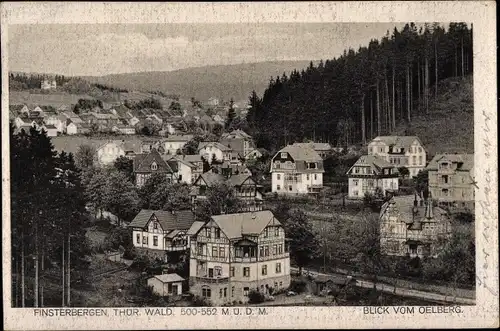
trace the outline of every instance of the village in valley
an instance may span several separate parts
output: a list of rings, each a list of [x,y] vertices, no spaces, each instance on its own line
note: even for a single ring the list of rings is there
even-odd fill
[[[133,91],[60,75],[10,73],[10,123],[13,277],[13,307],[128,307],[286,305],[344,306],[349,305],[428,305],[475,304],[475,261],[474,230],[475,175],[472,133],[457,127],[444,127],[451,115],[472,122],[472,29],[460,24],[443,29],[437,25],[418,31],[413,22],[391,38],[385,37],[334,59],[272,78],[261,98],[256,91],[248,91],[249,99],[241,101],[214,95],[205,100],[153,91]],[[316,87],[303,87],[332,76],[335,71],[347,86],[333,98],[317,101],[302,95],[318,93]],[[411,50],[414,66],[394,61],[399,51],[383,51],[409,35],[403,54],[415,39],[425,51]],[[390,60],[371,66],[370,73],[358,67],[377,58],[372,52]],[[330,102],[331,109],[343,109],[328,115],[323,104]],[[448,139],[447,131],[461,138]]]

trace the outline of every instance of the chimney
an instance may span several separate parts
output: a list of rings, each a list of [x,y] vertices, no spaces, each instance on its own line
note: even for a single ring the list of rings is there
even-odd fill
[[[172,215],[175,215],[175,210],[172,209]]]

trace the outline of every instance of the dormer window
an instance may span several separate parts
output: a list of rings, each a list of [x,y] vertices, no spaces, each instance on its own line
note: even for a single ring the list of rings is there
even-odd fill
[[[316,169],[316,163],[308,163],[308,169]]]
[[[156,162],[153,162],[151,165],[151,170],[155,170],[154,171],[158,169],[158,166]]]
[[[287,158],[287,153],[283,152],[281,152],[281,157],[282,159]]]

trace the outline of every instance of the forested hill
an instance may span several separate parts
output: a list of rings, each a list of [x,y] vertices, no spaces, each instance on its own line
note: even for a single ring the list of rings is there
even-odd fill
[[[409,22],[400,32],[396,29],[379,40],[375,39],[357,50],[347,49],[341,57],[322,61],[316,66],[311,63],[306,69],[272,79],[262,96],[252,92],[250,99],[251,108],[247,117],[250,132],[255,135],[259,146],[275,149],[292,142],[310,139],[341,145],[360,144],[378,135],[386,135],[395,132],[418,133],[424,141],[428,141],[422,128],[429,119],[435,125],[443,112],[457,112],[456,101],[444,98],[453,84],[453,89],[467,88],[467,76],[473,72],[472,27],[464,23],[455,23],[445,26],[435,23],[419,27]],[[461,113],[447,113],[445,119],[461,120],[468,116]],[[469,132],[452,132],[452,127],[446,136],[461,135],[468,139],[474,139]],[[462,101],[472,106],[472,97],[464,97]],[[455,147],[469,150],[470,144],[465,143]],[[434,127],[434,136],[440,131]]]
[[[274,62],[267,62],[197,67],[165,72],[147,72],[116,74],[99,77],[83,77],[86,81],[112,86],[129,90],[144,91],[161,91],[165,93],[178,95],[188,101],[192,96],[199,100],[205,101],[212,97],[228,100],[232,98],[236,101],[246,100],[250,91],[255,90],[261,93],[265,90],[270,76],[280,75],[284,72],[288,73],[295,69],[307,66],[310,61],[276,61]]]

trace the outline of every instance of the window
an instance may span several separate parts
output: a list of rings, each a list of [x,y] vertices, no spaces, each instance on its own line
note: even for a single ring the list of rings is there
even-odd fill
[[[289,185],[289,191],[292,191],[292,185]]]
[[[276,273],[281,273],[281,263],[276,263]]]
[[[172,283],[168,283],[168,290],[167,290],[169,294],[172,293],[172,286],[173,284]]]
[[[273,245],[272,254],[275,255],[276,255],[278,251],[277,244],[275,244]]]
[[[224,289],[220,288],[219,293],[220,294],[220,298],[224,297],[223,296],[223,290]]]
[[[260,258],[261,257],[264,256],[264,247],[262,246],[260,246],[259,253]]]
[[[206,298],[210,298],[211,296],[211,289],[209,288],[202,288],[202,296]]]
[[[449,179],[448,176],[449,175],[443,175],[442,178],[442,183],[444,184],[448,184]]]
[[[314,174],[314,180],[317,180],[317,174]]]
[[[236,287],[232,286],[231,291],[231,296],[234,297],[235,288]]]
[[[215,231],[215,237],[216,239],[220,238],[220,228],[216,228],[214,229]]]
[[[230,267],[230,277],[235,277],[235,267]]]
[[[154,222],[153,225],[153,227],[155,230],[158,229],[158,223]]]
[[[279,283],[280,288],[281,287],[283,286],[283,282],[281,280]]]
[[[359,173],[359,168],[357,167],[354,168],[354,173],[357,174]]]
[[[416,155],[412,156],[413,165],[414,165],[418,164],[416,163],[417,161],[416,160],[416,156],[414,156]]]
[[[267,265],[263,265],[262,268],[262,275],[267,275]]]
[[[449,194],[449,190],[447,189],[442,189],[442,196],[447,197]]]
[[[379,149],[380,154],[381,153],[383,152],[383,148],[381,146]]]
[[[217,277],[221,277],[222,275],[222,267],[218,266],[214,267],[215,276]]]
[[[228,297],[227,296],[227,288],[224,288],[224,298]]]
[[[248,296],[249,292],[249,287],[244,287],[243,290],[245,296]]]
[[[309,180],[310,178],[309,174],[306,175],[306,180]]]
[[[205,228],[205,236],[209,238],[211,237],[211,229],[209,228]]]
[[[309,163],[308,166],[309,169],[316,169],[316,163]]]
[[[281,180],[281,175],[279,174],[277,174],[277,180]]]
[[[140,234],[137,234],[136,236],[136,240],[137,244],[140,244]]]
[[[218,247],[214,246],[212,248],[212,257],[218,257]]]
[[[278,247],[278,255],[283,254],[283,244],[279,244]]]
[[[368,150],[371,155],[372,152],[372,148],[370,147],[369,146]]]
[[[277,185],[277,190],[279,191],[281,189],[280,185]]]
[[[151,165],[151,170],[157,170],[158,168],[158,166],[156,162],[153,162]]]
[[[220,247],[219,256],[219,257],[224,258],[225,258],[225,249],[224,247]]]
[[[354,186],[358,186],[359,182],[359,180],[353,180]]]
[[[267,226],[264,230],[264,238],[267,238],[269,234],[269,230],[268,232],[269,228]]]
[[[267,256],[265,257],[269,256],[269,247],[270,246],[266,245],[264,247],[264,256]]]
[[[203,245],[202,244],[198,244],[197,247],[197,254],[200,255],[204,255],[203,249]]]
[[[153,236],[153,246],[158,246],[158,236]]]
[[[147,236],[143,236],[143,244],[147,244],[148,243]]]
[[[422,148],[420,147],[418,147],[418,151],[419,153],[422,152]]]
[[[280,228],[279,227],[275,227],[275,236],[278,237],[279,237],[280,233]]]
[[[244,267],[243,270],[243,276],[246,277],[250,277],[250,268],[248,267]]]
[[[421,156],[419,156],[419,165],[423,165],[423,157]]]
[[[280,152],[280,156],[282,159],[286,159],[287,157],[287,153],[283,152],[281,154]]]

